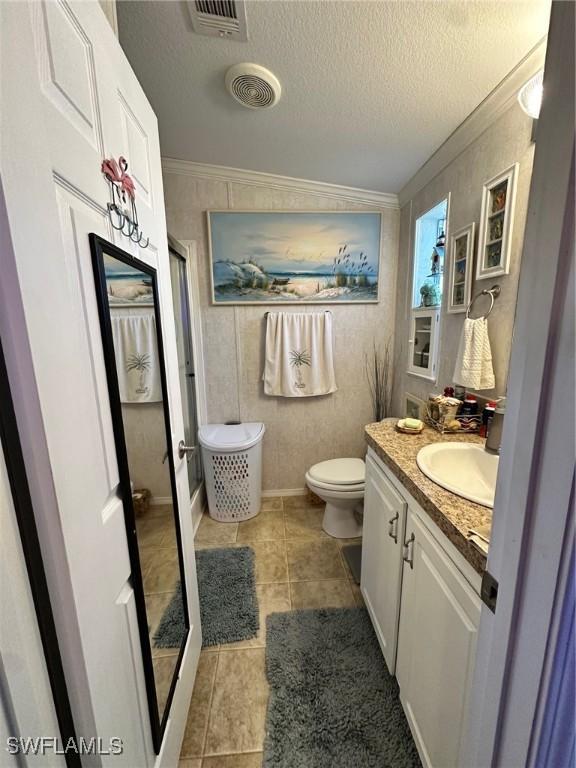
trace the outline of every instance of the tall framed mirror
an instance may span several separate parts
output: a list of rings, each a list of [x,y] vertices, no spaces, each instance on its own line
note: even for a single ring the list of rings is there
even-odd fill
[[[123,502],[131,567],[131,580],[135,596],[154,748],[159,753],[190,625],[187,607],[184,567],[177,496],[156,270],[98,236],[91,233],[90,240],[100,324],[120,482],[119,487]]]

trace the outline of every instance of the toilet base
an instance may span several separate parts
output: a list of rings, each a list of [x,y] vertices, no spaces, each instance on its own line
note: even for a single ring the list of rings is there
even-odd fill
[[[336,538],[356,538],[362,536],[362,524],[358,523],[355,514],[355,509],[348,506],[344,508],[327,501],[325,509],[322,526],[323,530],[329,535]]]

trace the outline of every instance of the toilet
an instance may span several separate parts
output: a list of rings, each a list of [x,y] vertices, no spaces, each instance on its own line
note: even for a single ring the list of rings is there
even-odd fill
[[[354,458],[341,458],[321,462],[312,466],[307,472],[305,477],[308,488],[326,503],[322,527],[325,532],[334,538],[354,538],[362,535],[362,524],[358,522],[355,512],[362,512],[365,486],[365,464],[362,459]]]

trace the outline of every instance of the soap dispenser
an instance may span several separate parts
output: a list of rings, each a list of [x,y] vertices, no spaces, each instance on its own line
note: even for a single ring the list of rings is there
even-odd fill
[[[489,453],[499,453],[500,451],[501,442],[506,403],[506,398],[501,398],[498,403],[493,416],[490,422],[485,448]]]

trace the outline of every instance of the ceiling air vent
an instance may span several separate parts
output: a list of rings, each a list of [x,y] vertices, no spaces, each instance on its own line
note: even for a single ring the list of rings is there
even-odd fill
[[[193,0],[187,4],[190,10],[193,28],[196,33],[209,36],[232,39],[239,41],[247,41],[247,30],[245,6],[243,0]]]

